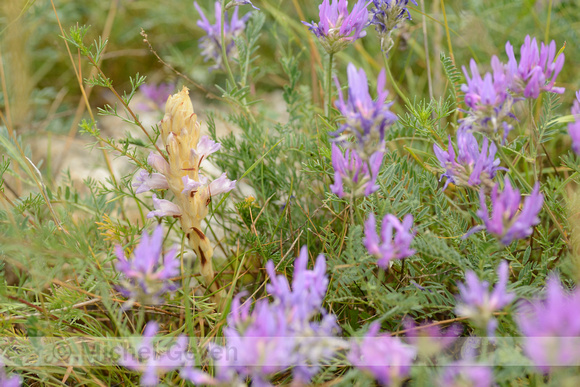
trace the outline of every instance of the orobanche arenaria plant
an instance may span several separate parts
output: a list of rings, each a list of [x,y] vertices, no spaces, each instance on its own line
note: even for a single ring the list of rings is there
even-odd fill
[[[153,196],[154,210],[148,214],[147,218],[169,216],[179,218],[182,229],[191,248],[198,256],[201,267],[201,273],[206,285],[213,283],[211,290],[216,291],[218,286],[214,279],[214,272],[212,263],[213,246],[203,231],[202,222],[208,214],[209,206],[212,196],[231,191],[237,182],[228,179],[225,173],[218,178],[210,182],[208,178],[201,173],[201,163],[210,155],[220,149],[221,145],[200,133],[200,124],[194,112],[188,90],[185,86],[182,91],[169,97],[166,104],[165,115],[161,123],[161,139],[168,155],[162,155],[151,153],[148,159],[149,165],[158,172],[150,175],[143,171],[139,171],[137,192],[144,192],[150,189],[169,190],[173,195],[171,201]]]

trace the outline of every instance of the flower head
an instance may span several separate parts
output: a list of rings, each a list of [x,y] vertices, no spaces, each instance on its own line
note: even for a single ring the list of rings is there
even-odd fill
[[[324,257],[320,255],[313,270],[307,270],[308,253],[304,246],[295,262],[294,276],[291,289],[286,278],[281,275],[276,275],[273,262],[269,261],[266,266],[270,279],[267,289],[273,298],[272,303],[265,299],[257,301],[252,311],[250,303],[241,304],[240,300],[243,294],[235,297],[224,333],[226,340],[225,350],[234,349],[238,351],[238,356],[226,358],[222,356],[217,360],[217,379],[223,382],[232,381],[238,375],[244,378],[251,377],[255,385],[266,385],[268,378],[276,372],[292,367],[295,380],[307,383],[318,370],[321,361],[332,356],[340,340],[333,338],[338,328],[334,316],[325,313],[322,307],[322,301],[326,293],[328,282]],[[320,321],[311,321],[314,316],[322,314]]]
[[[122,247],[118,245],[116,248],[116,253],[118,260],[115,265],[118,271],[122,273],[124,277],[122,281],[122,285],[119,289],[123,295],[130,298],[132,301],[137,300],[146,304],[156,304],[160,302],[162,297],[166,292],[175,290],[175,286],[171,283],[170,279],[178,275],[180,262],[176,257],[177,250],[173,249],[162,255],[163,230],[162,226],[158,226],[150,237],[146,232],[144,232],[138,245],[135,249],[133,259],[127,259]]]
[[[568,124],[568,130],[569,134],[572,139],[572,148],[575,153],[580,155],[580,91],[576,91],[576,99],[573,104],[573,106],[571,110],[571,114],[575,116],[575,121]]]
[[[375,322],[370,325],[368,332],[364,337],[360,343],[353,343],[348,358],[352,365],[371,374],[384,386],[393,385],[401,385],[404,380],[410,372],[411,366],[416,355],[416,350],[412,347],[405,344],[399,338],[388,335],[378,335],[380,324]]]
[[[344,184],[351,188],[351,193],[355,196],[367,196],[378,190],[380,187],[376,185],[376,181],[382,162],[384,155],[380,150],[372,154],[367,162],[363,161],[354,149],[347,149],[343,155],[339,147],[333,143],[332,146],[332,162],[335,172],[334,176],[335,182],[330,187],[332,192],[341,197],[345,196],[343,185]]]
[[[506,44],[506,51],[509,59],[506,69],[507,79],[509,83],[511,91],[517,95],[527,98],[538,98],[540,91],[546,91],[560,94],[564,92],[564,87],[555,87],[554,83],[564,64],[565,58],[563,52],[556,57],[556,45],[555,41],[551,41],[547,47],[543,42],[539,50],[536,40],[527,35],[520,51],[520,60],[519,64],[515,57],[513,47],[508,41]]]
[[[17,375],[14,375],[10,377],[6,374],[3,361],[2,361],[0,357],[0,386],[5,387],[20,387],[22,384],[21,378]]]
[[[580,337],[580,290],[576,289],[572,294],[563,290],[559,278],[555,275],[551,275],[547,281],[545,300],[537,299],[531,303],[523,305],[519,311],[516,319],[521,331],[526,337],[524,343],[524,352],[542,372],[549,372],[553,366],[576,366],[580,360],[580,350],[578,346],[578,337]]]
[[[366,32],[364,30],[368,24],[369,17],[366,0],[358,0],[349,14],[348,9],[348,0],[331,0],[324,0],[319,7],[319,15],[320,21],[318,24],[313,22],[309,23],[303,22],[318,38],[324,48],[329,54],[333,54],[343,49],[354,41],[365,36]]]
[[[521,197],[519,190],[512,187],[508,177],[506,176],[504,182],[504,190],[500,193],[497,185],[492,189],[491,196],[492,209],[489,213],[486,203],[486,196],[482,191],[480,194],[480,204],[481,208],[477,211],[477,215],[483,220],[485,229],[499,240],[503,245],[507,245],[516,239],[521,239],[529,237],[533,231],[533,227],[541,221],[538,216],[543,204],[543,196],[539,191],[539,185],[537,182],[531,194],[525,199],[522,210],[518,211],[520,207]],[[477,230],[479,228],[474,228],[468,235]]]
[[[371,10],[371,19],[370,24],[375,25],[376,31],[381,39],[381,47],[384,52],[388,52],[394,43],[391,37],[392,31],[398,27],[405,19],[411,20],[410,12],[407,8],[409,1],[417,6],[416,0],[373,0],[373,7]]]
[[[460,130],[480,131],[492,136],[503,130],[503,139],[506,139],[513,126],[509,123],[510,119],[516,119],[511,110],[515,101],[508,91],[509,83],[504,66],[495,55],[491,62],[493,73],[487,73],[482,77],[479,72],[477,65],[473,59],[470,61],[471,78],[465,66],[463,69],[468,84],[463,84],[461,88],[465,95],[465,102],[469,109],[465,118],[461,120]]]
[[[456,310],[457,314],[470,318],[478,328],[487,330],[488,336],[493,337],[498,322],[493,318],[493,313],[500,310],[512,302],[515,297],[513,293],[507,292],[506,288],[508,280],[508,265],[506,261],[502,261],[498,268],[498,280],[492,292],[489,291],[489,283],[486,281],[480,281],[474,272],[468,271],[465,276],[466,282],[457,284],[460,291],[458,303]]]
[[[224,67],[222,55],[223,54],[222,45],[222,21],[224,24],[224,37],[226,48],[226,54],[228,58],[236,57],[237,53],[235,45],[234,38],[242,34],[245,29],[245,25],[251,14],[248,13],[239,19],[238,12],[239,8],[235,7],[230,21],[227,20],[228,16],[227,11],[224,22],[221,18],[222,16],[221,1],[216,1],[214,7],[216,20],[215,24],[211,24],[197,3],[193,3],[201,18],[196,24],[208,34],[200,39],[200,44],[205,61],[213,60],[216,64],[210,68],[210,71],[222,68]]]
[[[385,88],[386,81],[384,69],[379,76],[377,86],[377,100],[373,101],[369,93],[367,76],[365,72],[362,68],[358,70],[351,62],[347,67],[348,81],[348,101],[345,101],[338,81],[335,77],[336,86],[339,91],[339,99],[336,103],[337,107],[346,120],[337,133],[348,132],[356,135],[357,141],[357,147],[361,155],[370,155],[376,151],[384,149],[384,138],[386,128],[391,125],[397,120],[397,116],[388,109],[393,103],[386,103],[388,92]]]
[[[303,246],[298,257],[295,261],[293,279],[291,289],[285,276],[276,274],[273,262],[269,261],[266,265],[266,269],[270,277],[270,283],[266,287],[269,293],[277,299],[285,308],[294,310],[297,317],[303,320],[307,319],[314,313],[318,312],[326,294],[328,283],[328,279],[326,275],[326,263],[323,255],[319,255],[313,270],[307,270],[308,256],[307,246]]]
[[[405,215],[402,223],[394,215],[388,214],[383,218],[380,239],[377,233],[374,214],[372,212],[365,224],[365,237],[364,242],[368,252],[379,259],[377,263],[380,268],[388,268],[391,261],[395,259],[402,259],[410,256],[414,254],[415,250],[409,248],[415,234],[411,230],[413,223],[413,216],[410,214]],[[394,230],[397,233],[393,236]]]
[[[119,364],[131,370],[138,371],[142,373],[140,384],[145,387],[156,386],[159,384],[159,378],[166,373],[184,366],[188,363],[187,358],[187,350],[188,340],[186,336],[180,336],[173,347],[161,355],[156,352],[153,341],[158,331],[158,324],[153,321],[146,325],[143,335],[143,339],[134,353],[138,354],[138,357],[134,357],[129,351],[119,349],[120,357]]]
[[[495,184],[493,181],[497,171],[504,168],[499,167],[500,159],[496,158],[497,146],[493,143],[489,144],[489,140],[484,136],[481,151],[476,137],[471,133],[464,131],[458,131],[457,136],[458,153],[456,157],[450,135],[448,149],[446,152],[435,143],[433,148],[441,167],[445,168],[445,172],[441,176],[447,178],[443,189],[445,190],[449,183],[465,186],[474,187],[482,186],[489,191]]]

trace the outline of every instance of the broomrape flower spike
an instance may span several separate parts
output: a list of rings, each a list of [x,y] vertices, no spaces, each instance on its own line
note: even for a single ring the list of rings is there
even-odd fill
[[[187,351],[188,341],[187,337],[183,335],[179,336],[176,343],[168,351],[161,355],[156,353],[153,341],[158,331],[158,324],[155,322],[149,322],[146,326],[143,335],[143,341],[139,344],[135,353],[139,355],[139,358],[135,358],[131,353],[121,349],[116,350],[120,355],[119,364],[131,370],[143,373],[139,384],[144,387],[153,387],[158,385],[160,376],[182,367],[186,365],[188,356]]]
[[[516,316],[516,320],[521,331],[526,337],[524,341],[524,351],[538,369],[544,373],[548,373],[558,366],[576,366],[580,360],[580,352],[578,348],[578,337],[580,337],[580,290],[576,289],[572,294],[564,291],[558,277],[553,274],[547,280],[545,300],[537,299],[530,303],[522,305]]]
[[[337,135],[342,133],[355,135],[357,139],[356,147],[361,156],[365,159],[375,152],[384,150],[384,142],[385,130],[397,120],[397,116],[388,109],[394,102],[386,103],[388,92],[385,88],[386,80],[384,69],[379,75],[377,85],[377,98],[374,102],[369,93],[367,76],[362,68],[358,70],[351,62],[347,67],[348,83],[348,101],[345,101],[337,77],[335,81],[339,96],[336,106],[345,118],[345,122],[338,131],[333,134]]]
[[[240,2],[234,1],[235,4],[229,3],[226,7],[230,6],[235,7],[230,21],[227,20],[228,16],[226,11],[225,21],[221,21],[222,10],[220,1],[216,1],[214,7],[216,20],[215,24],[211,24],[204,13],[195,0],[194,5],[201,18],[196,24],[208,34],[200,39],[199,47],[202,49],[202,53],[205,62],[212,60],[216,64],[208,69],[211,71],[219,69],[224,69],[224,58],[222,58],[222,22],[224,22],[224,29],[226,52],[228,58],[233,58],[237,57],[237,52],[234,39],[242,34],[246,27],[246,23],[252,14],[248,13],[241,18],[238,17],[239,8],[235,5],[248,4],[252,4],[249,2]]]
[[[180,262],[176,257],[177,251],[173,249],[162,255],[163,230],[162,226],[158,226],[150,237],[145,231],[138,245],[135,249],[133,259],[127,259],[123,249],[120,245],[116,245],[116,253],[118,260],[115,264],[117,270],[122,273],[124,278],[121,282],[120,292],[131,300],[129,305],[136,301],[146,304],[159,304],[166,292],[175,290],[176,286],[169,280],[179,275]]]
[[[520,61],[518,65],[513,48],[509,41],[506,44],[506,50],[509,60],[506,66],[506,74],[510,90],[518,96],[522,96],[526,98],[538,98],[540,91],[546,91],[561,94],[565,91],[564,87],[554,87],[556,79],[563,67],[566,56],[562,53],[556,57],[556,45],[555,41],[551,41],[548,47],[543,42],[539,50],[536,40],[527,35],[524,42],[520,50]]]
[[[495,157],[497,150],[497,146],[493,143],[489,144],[489,140],[485,136],[481,149],[474,135],[469,132],[459,131],[457,135],[458,155],[456,155],[450,136],[449,135],[448,149],[445,151],[435,143],[433,147],[436,156],[440,164],[445,170],[440,179],[446,177],[447,179],[443,188],[444,191],[450,183],[460,186],[466,186],[474,188],[481,186],[487,193],[491,190],[495,184],[493,180],[497,171],[505,168],[499,167],[500,159]]]
[[[370,12],[371,16],[370,24],[375,25],[375,29],[381,41],[381,48],[383,52],[388,53],[392,47],[394,43],[391,36],[393,31],[406,19],[411,20],[411,17],[409,11],[406,7],[408,6],[409,0],[377,0],[373,0],[373,7]],[[417,7],[418,5],[415,0],[410,0]]]
[[[504,182],[504,190],[500,193],[497,185],[492,189],[491,196],[492,209],[489,213],[486,203],[486,196],[484,192],[480,192],[480,204],[481,208],[477,211],[477,216],[483,220],[485,226],[479,226],[474,228],[464,236],[464,238],[481,229],[485,229],[497,238],[501,244],[508,245],[516,239],[523,239],[529,237],[533,231],[533,226],[537,225],[540,220],[538,216],[543,204],[543,196],[539,191],[539,184],[536,183],[531,194],[525,199],[522,210],[518,212],[520,207],[521,197],[519,190],[512,187],[508,177],[506,176]]]
[[[470,318],[479,329],[486,331],[489,337],[493,337],[497,326],[497,321],[493,317],[493,313],[500,310],[512,302],[515,296],[513,293],[508,293],[506,288],[508,280],[508,265],[506,261],[502,261],[498,268],[498,280],[492,292],[489,292],[489,283],[485,281],[480,281],[473,271],[468,271],[465,276],[465,284],[460,283],[457,285],[460,291],[456,312],[459,315]]]
[[[328,54],[333,54],[339,52],[356,40],[367,35],[364,30],[368,24],[368,20],[369,16],[367,8],[368,5],[366,0],[358,0],[349,14],[348,9],[348,0],[331,0],[324,0],[319,7],[319,15],[320,21],[318,24],[313,21],[311,23],[303,22],[317,37],[321,44]]]
[[[392,260],[406,258],[414,254],[415,250],[409,248],[415,234],[411,230],[413,223],[413,217],[410,213],[404,216],[402,224],[394,215],[388,214],[383,218],[380,238],[376,231],[376,224],[374,215],[372,212],[365,224],[365,233],[364,244],[370,254],[378,258],[377,265],[384,269],[389,267]],[[393,231],[397,233],[393,236]]]
[[[168,216],[179,218],[182,230],[186,235],[189,245],[196,253],[200,261],[202,277],[207,285],[213,282],[211,290],[215,292],[219,289],[215,281],[212,263],[213,249],[209,240],[202,230],[202,222],[208,214],[211,197],[231,191],[235,186],[236,181],[229,180],[225,173],[211,182],[200,171],[202,161],[220,149],[221,145],[206,136],[201,136],[200,127],[189,96],[188,89],[184,87],[181,92],[169,97],[166,106],[165,115],[161,123],[161,138],[168,154],[168,162],[161,155],[150,154],[148,162],[151,167],[164,177],[151,175],[148,179],[141,172],[135,184],[139,184],[138,192],[145,192],[148,188],[163,189],[167,188],[175,195],[172,201],[160,199],[153,195],[154,210],[148,214],[148,218]],[[217,292],[216,301],[222,296]]]
[[[380,188],[376,183],[379,171],[382,164],[384,153],[380,151],[373,153],[367,162],[362,159],[354,149],[347,149],[344,154],[337,145],[333,143],[331,152],[332,160],[332,164],[335,171],[334,176],[335,181],[330,187],[331,191],[341,198],[345,195],[343,184],[349,187],[353,197],[368,196],[376,191]]]
[[[363,338],[360,344],[354,342],[348,355],[348,359],[352,365],[372,375],[378,382],[384,386],[399,386],[406,379],[410,371],[412,363],[416,356],[416,350],[412,347],[405,344],[399,338],[388,335],[378,335],[380,324],[374,321],[370,326],[368,332]]]
[[[575,121],[568,124],[568,131],[570,136],[572,140],[572,149],[576,154],[580,155],[580,91],[576,91],[576,99],[573,104],[573,106],[571,110],[571,114],[574,115]]]

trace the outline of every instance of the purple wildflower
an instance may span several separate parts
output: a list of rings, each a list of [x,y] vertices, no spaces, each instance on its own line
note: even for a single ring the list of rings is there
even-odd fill
[[[201,18],[196,24],[208,34],[200,39],[200,46],[205,61],[213,60],[216,64],[210,68],[210,71],[223,68],[222,43],[221,35],[222,31],[221,8],[221,1],[215,1],[215,10],[216,24],[211,24],[199,6],[197,2],[193,3]],[[226,11],[224,29],[224,40],[225,38],[227,60],[237,55],[234,38],[242,34],[245,29],[245,25],[251,14],[249,13],[240,18],[238,16],[238,7],[235,7],[230,22],[227,21],[228,16]]]
[[[159,384],[159,378],[166,373],[184,366],[188,363],[188,356],[187,351],[188,341],[187,337],[183,335],[178,338],[174,346],[162,355],[158,355],[153,344],[153,340],[158,332],[158,324],[153,321],[147,324],[144,331],[142,340],[135,352],[139,357],[135,358],[131,353],[122,349],[117,350],[120,354],[119,364],[133,371],[138,371],[142,373],[140,385],[145,387],[156,386]]]
[[[575,116],[574,117],[575,121],[568,124],[568,131],[570,136],[572,140],[572,148],[575,153],[580,155],[580,91],[576,91],[576,99],[571,110],[571,114]]]
[[[398,218],[391,214],[387,214],[383,219],[380,238],[376,231],[376,224],[374,215],[372,212],[365,224],[365,236],[364,243],[369,253],[380,259],[377,263],[379,267],[385,269],[389,267],[392,260],[406,258],[414,254],[415,250],[409,248],[415,234],[411,230],[413,223],[413,217],[410,213],[404,216],[402,224]],[[393,239],[393,231],[397,231],[396,232]]]
[[[386,80],[384,69],[380,74],[378,78],[377,89],[377,100],[373,101],[369,93],[367,76],[363,69],[358,70],[351,62],[347,68],[348,82],[349,86],[348,91],[348,102],[345,102],[341,88],[337,78],[335,78],[336,85],[339,92],[339,99],[336,103],[337,108],[346,119],[345,123],[341,127],[336,133],[348,132],[356,135],[358,142],[359,152],[363,155],[370,155],[376,151],[384,149],[384,143],[385,129],[397,120],[397,116],[388,109],[393,103],[386,103],[388,92],[385,88]]]
[[[232,381],[238,375],[244,378],[251,377],[254,385],[268,385],[267,380],[273,374],[293,366],[294,381],[305,383],[318,371],[320,362],[332,356],[338,345],[343,345],[342,341],[333,337],[338,329],[334,315],[326,314],[322,307],[322,301],[326,293],[328,281],[325,271],[326,267],[323,255],[318,257],[314,270],[306,270],[308,255],[304,246],[295,262],[294,276],[291,289],[285,277],[276,274],[273,263],[269,261],[266,266],[272,282],[266,286],[273,298],[273,303],[265,299],[257,301],[252,311],[250,303],[240,304],[241,294],[235,297],[225,330],[226,344],[224,351],[235,350],[238,355],[233,357],[222,356],[216,360],[218,380],[222,382]],[[317,322],[311,321],[313,317],[322,313],[323,317]]]
[[[506,261],[502,261],[498,268],[498,281],[490,294],[489,289],[490,284],[486,281],[479,281],[477,275],[472,271],[468,271],[465,276],[465,284],[459,283],[458,287],[460,291],[458,303],[456,309],[457,314],[470,318],[479,329],[486,329],[488,337],[494,337],[495,330],[497,326],[497,322],[493,316],[493,313],[500,310],[513,301],[515,294],[507,292],[506,288],[508,280],[508,265]]]
[[[556,45],[555,41],[551,41],[548,47],[543,42],[539,50],[535,37],[533,40],[528,34],[525,39],[520,51],[520,62],[518,63],[515,57],[513,47],[508,41],[506,44],[506,50],[509,60],[506,68],[508,81],[512,92],[519,96],[523,95],[526,98],[538,98],[540,91],[545,91],[562,94],[565,89],[562,87],[554,87],[555,80],[562,69],[566,58],[562,52],[556,59]]]
[[[483,220],[484,226],[477,227],[471,230],[466,236],[484,227],[488,232],[496,237],[503,245],[507,245],[516,239],[523,239],[529,237],[533,231],[533,227],[541,221],[538,216],[543,204],[543,196],[539,191],[539,184],[536,183],[531,194],[525,199],[522,210],[518,212],[520,206],[521,198],[520,192],[517,188],[513,188],[507,176],[506,175],[504,190],[498,194],[498,185],[494,186],[491,195],[492,210],[490,214],[486,204],[486,195],[480,191],[480,202],[481,208],[477,211],[477,215]]]
[[[404,319],[404,327],[406,331],[406,341],[417,349],[417,352],[420,357],[428,358],[440,353],[454,342],[464,329],[458,324],[454,324],[444,331],[439,329],[439,327],[434,325],[422,325],[416,326],[415,322],[410,318]]]
[[[14,375],[10,377],[6,374],[3,361],[2,361],[0,357],[0,386],[5,387],[20,387],[22,384],[21,378],[17,375]]]
[[[156,108],[163,110],[166,102],[168,98],[173,92],[175,88],[175,84],[169,83],[161,83],[157,85],[149,84],[144,84],[139,87],[144,96],[150,100],[154,103]]]
[[[176,288],[169,280],[178,275],[180,263],[176,256],[177,250],[173,249],[162,255],[163,231],[162,225],[156,228],[151,237],[145,232],[142,235],[141,240],[134,251],[134,257],[130,260],[125,257],[124,249],[119,245],[116,246],[116,253],[118,260],[115,265],[117,270],[123,274],[122,286],[118,290],[132,301],[138,300],[143,303],[148,304],[158,304],[161,300],[161,296],[168,291],[172,291]]]
[[[380,324],[375,322],[370,325],[367,335],[365,335],[360,344],[353,342],[348,358],[352,365],[371,374],[380,383],[385,386],[392,385],[401,385],[408,375],[416,353],[415,349],[403,343],[399,338],[388,335],[389,334],[378,335]]]
[[[348,9],[348,0],[331,0],[324,0],[319,7],[319,14],[320,22],[317,24],[313,22],[309,23],[303,22],[318,38],[327,53],[332,54],[342,50],[354,41],[365,36],[366,32],[364,30],[368,24],[369,17],[366,0],[358,0],[349,14]]]
[[[377,0],[373,0],[373,7],[370,12],[371,14],[371,19],[370,24],[375,25],[375,28],[381,40],[381,47],[384,52],[387,53],[393,45],[393,41],[391,37],[392,31],[396,29],[405,19],[412,20],[409,11],[406,7],[408,6],[409,0]],[[410,0],[415,6],[418,5],[415,0]]]
[[[483,365],[475,365],[471,362],[464,362],[460,361],[446,365],[443,375],[439,381],[438,385],[442,387],[460,387],[464,386],[479,387],[489,387],[493,385],[493,371],[491,367]]]
[[[335,172],[334,176],[335,182],[330,187],[331,191],[341,198],[345,195],[343,185],[346,184],[351,190],[352,196],[367,196],[381,188],[375,183],[381,166],[384,155],[382,151],[377,151],[370,156],[368,163],[363,161],[354,149],[347,149],[343,155],[339,147],[333,143],[332,146],[332,162]]]
[[[441,176],[447,178],[443,190],[446,189],[449,183],[462,186],[475,187],[481,186],[489,191],[495,184],[493,181],[497,171],[505,168],[499,167],[500,159],[495,158],[497,147],[493,142],[489,146],[489,141],[485,136],[482,143],[481,152],[477,140],[472,133],[464,131],[457,132],[458,154],[456,157],[450,135],[448,141],[448,148],[446,152],[436,144],[432,147],[440,164],[446,171]]]
[[[546,299],[542,301],[538,299],[531,303],[523,306],[520,310],[516,319],[520,329],[525,336],[524,347],[525,353],[542,372],[548,372],[555,366],[576,366],[580,360],[580,350],[578,346],[578,337],[580,337],[580,290],[576,289],[572,294],[563,290],[558,277],[552,274],[547,280],[546,293]]]
[[[461,130],[469,130],[480,131],[489,135],[493,135],[503,128],[503,138],[505,139],[513,127],[507,120],[515,117],[511,111],[514,103],[514,99],[508,92],[509,81],[505,73],[505,67],[496,56],[493,56],[491,63],[493,73],[487,73],[482,77],[479,72],[477,65],[472,58],[470,65],[472,76],[470,77],[467,69],[463,66],[463,70],[466,77],[467,83],[462,85],[462,90],[465,94],[465,103],[470,108],[466,117],[461,120]]]

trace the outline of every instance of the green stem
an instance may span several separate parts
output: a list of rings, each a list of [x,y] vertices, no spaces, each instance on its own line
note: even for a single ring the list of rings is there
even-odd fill
[[[334,53],[329,53],[328,61],[326,85],[326,94],[327,102],[325,106],[325,115],[328,119],[330,115],[330,114],[332,99],[332,73]]]
[[[401,90],[398,86],[394,79],[392,75],[386,55],[383,55],[383,60],[386,72],[387,77],[392,86],[397,94],[406,104],[406,105],[411,106],[411,104],[409,100],[406,96]]]
[[[221,35],[222,61],[224,65],[233,87],[235,88],[236,86],[235,78],[231,69],[229,63],[227,56],[227,47],[225,39],[225,25],[226,21],[225,16],[226,12],[225,7],[226,9],[226,0],[221,0]]]

